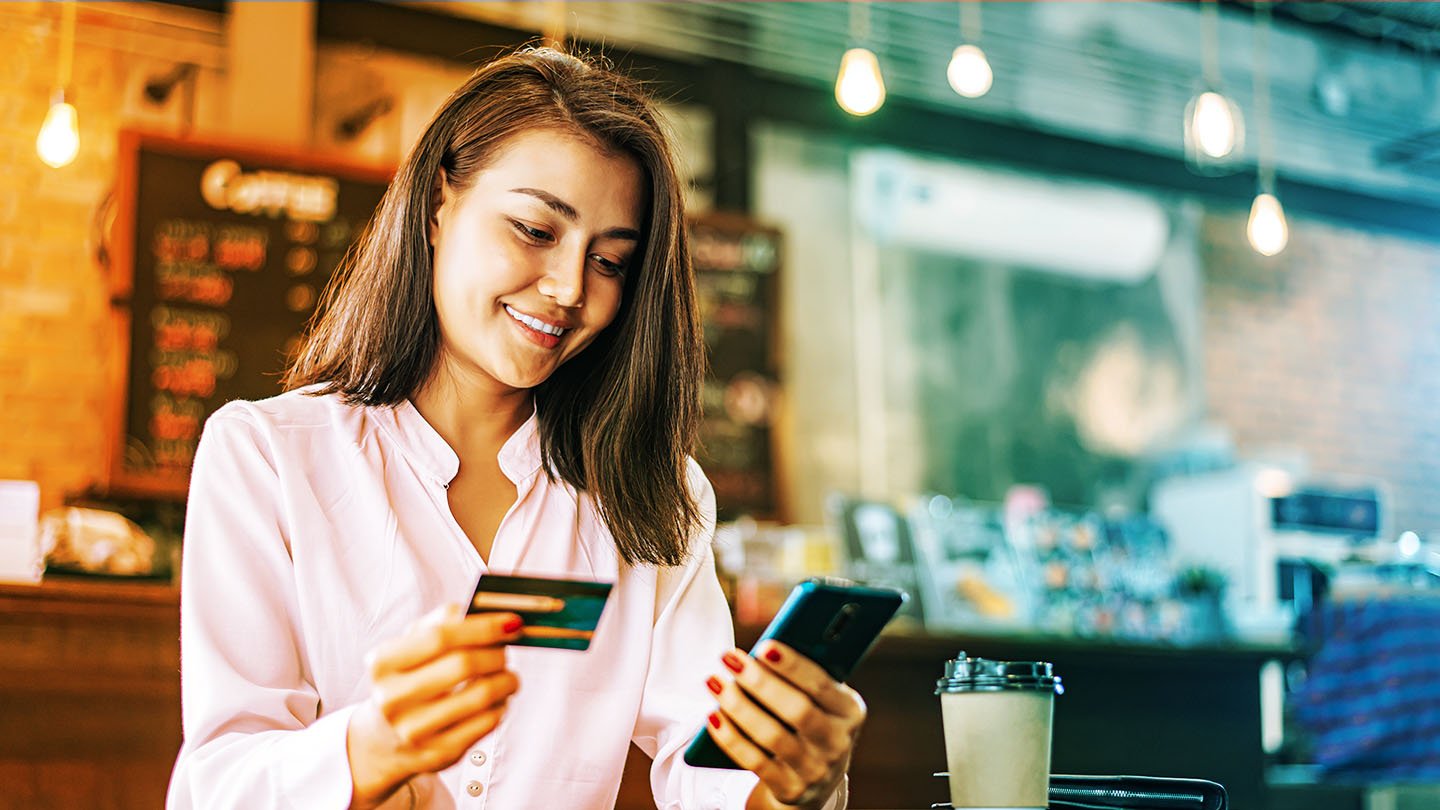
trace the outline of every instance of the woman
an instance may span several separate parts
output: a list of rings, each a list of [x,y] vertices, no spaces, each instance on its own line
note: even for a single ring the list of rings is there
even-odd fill
[[[843,807],[846,766],[865,712],[860,697],[781,644],[753,659],[737,650],[711,555],[713,490],[688,455],[693,446],[703,363],[678,181],[654,108],[635,84],[600,67],[546,48],[511,54],[482,68],[446,102],[403,164],[358,249],[348,260],[288,377],[290,391],[267,401],[230,403],[208,420],[195,463],[189,502],[182,602],[182,690],[185,740],[172,777],[169,807],[607,807],[613,805],[630,742],[652,757],[651,784],[658,804],[668,808]],[[522,628],[516,614],[464,616],[459,608],[484,572],[612,581],[614,589],[588,652],[508,647]],[[688,740],[707,719],[716,740],[747,772],[691,768],[680,760]]]

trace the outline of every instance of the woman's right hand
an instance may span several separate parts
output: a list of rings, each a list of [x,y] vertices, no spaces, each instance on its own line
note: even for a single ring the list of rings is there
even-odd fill
[[[378,647],[370,659],[371,696],[352,714],[347,731],[347,752],[353,784],[351,807],[355,810],[377,806],[414,775],[444,769],[460,759],[480,739],[498,726],[508,699],[518,689],[518,678],[506,668],[504,645],[519,638],[522,623],[516,614],[502,613],[463,616],[458,606],[447,606],[442,614],[428,616],[405,634]]]

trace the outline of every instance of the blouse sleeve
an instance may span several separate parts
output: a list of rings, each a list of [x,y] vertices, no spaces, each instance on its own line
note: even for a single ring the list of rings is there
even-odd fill
[[[227,808],[348,808],[352,788],[346,749],[347,724],[352,708],[342,708],[319,717],[319,700],[304,656],[290,550],[274,456],[253,416],[237,403],[220,410],[208,421],[196,453],[188,501],[182,568],[181,623],[182,720],[184,739],[171,778],[166,808],[220,810]]]
[[[701,509],[702,524],[691,544],[691,556],[683,566],[658,570],[656,615],[650,664],[633,742],[653,760],[650,775],[653,795],[660,810],[742,810],[758,779],[749,771],[696,768],[683,763],[683,752],[716,704],[703,683],[719,667],[721,654],[734,646],[734,633],[729,608],[718,582],[711,543],[715,524],[715,501],[713,487],[692,459],[687,473]],[[826,808],[845,808],[846,788],[844,782]]]

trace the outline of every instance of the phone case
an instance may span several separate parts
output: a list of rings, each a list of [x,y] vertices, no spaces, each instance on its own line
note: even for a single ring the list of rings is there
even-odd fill
[[[900,591],[810,580],[796,586],[750,652],[753,658],[760,644],[769,638],[782,642],[821,666],[835,680],[843,682],[873,644],[879,633],[907,598]],[[715,743],[703,726],[684,753],[684,761],[692,766],[735,769],[739,767]]]

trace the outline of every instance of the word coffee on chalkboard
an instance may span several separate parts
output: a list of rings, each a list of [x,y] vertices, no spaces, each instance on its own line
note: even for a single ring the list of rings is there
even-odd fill
[[[114,430],[117,446],[111,472],[111,488],[177,496],[183,494],[203,423],[212,412],[231,399],[261,399],[281,392],[280,375],[334,270],[374,213],[388,182],[388,170],[340,165],[317,158],[125,132],[121,135],[117,261],[113,293],[119,333],[128,336],[126,371]]]
[[[699,307],[711,370],[702,388],[703,422],[698,458],[715,490],[718,517],[723,520],[745,515],[767,518],[779,517],[772,432],[773,406],[778,381],[775,351],[780,232],[737,216],[716,214],[694,219],[689,225]]]

